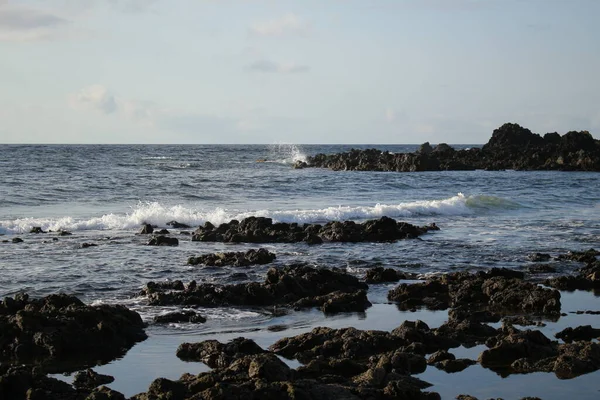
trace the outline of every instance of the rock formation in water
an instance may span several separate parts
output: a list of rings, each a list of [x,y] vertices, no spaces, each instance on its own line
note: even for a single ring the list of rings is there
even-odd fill
[[[511,169],[516,170],[600,171],[600,140],[595,140],[589,132],[585,131],[576,132],[572,131],[561,136],[557,133],[549,133],[542,136],[513,123],[507,123],[494,131],[490,140],[481,148],[474,148],[463,150],[457,150],[443,143],[433,147],[428,143],[423,144],[417,152],[396,154],[375,149],[357,150],[330,155],[320,154],[307,158],[307,162],[295,167],[311,167],[328,168],[334,170],[383,171],[411,172],[420,171],[463,170],[474,170],[478,169],[495,170]]]

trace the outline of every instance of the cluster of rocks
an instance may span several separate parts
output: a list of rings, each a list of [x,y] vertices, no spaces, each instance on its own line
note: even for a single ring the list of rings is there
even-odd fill
[[[402,398],[420,400],[441,399],[438,393],[422,391],[431,385],[410,375],[423,372],[426,368],[426,361],[423,355],[403,351],[399,345],[407,341],[390,333],[374,331],[359,331],[352,328],[337,330],[317,328],[313,332],[275,343],[267,352],[251,340],[239,338],[225,344],[212,340],[199,343],[184,343],[178,348],[177,355],[184,360],[204,362],[214,370],[197,375],[185,374],[178,380],[157,379],[151,385],[148,392],[134,396],[133,400],[147,400],[159,398],[174,398],[189,399],[193,398],[212,399],[244,398],[251,399],[305,399],[309,400],[328,399],[390,399]],[[297,353],[309,348],[322,353],[323,357],[314,357],[297,369],[292,369],[276,356]],[[331,342],[324,341],[326,336]]]
[[[306,163],[300,162],[295,165],[296,168],[311,167],[328,168],[334,170],[380,171],[412,172],[417,171],[460,170],[473,170],[477,169],[498,170],[508,169],[521,170],[567,170],[600,171],[600,141],[593,138],[589,132],[585,131],[578,132],[572,131],[561,136],[557,133],[548,133],[542,137],[517,124],[507,123],[494,131],[490,140],[481,148],[474,148],[458,151],[444,143],[433,147],[427,143],[423,144],[417,152],[397,154],[374,149],[356,150],[332,155],[318,154],[308,158]]]
[[[420,227],[404,222],[398,222],[392,218],[384,217],[377,220],[370,220],[363,223],[357,223],[353,221],[336,221],[322,224],[273,223],[272,218],[258,217],[249,217],[241,221],[233,220],[216,227],[208,221],[196,230],[192,237],[193,241],[213,242],[254,243],[286,243],[305,242],[309,244],[319,244],[325,242],[389,242],[403,239],[416,238],[430,231],[440,229],[434,224]]]
[[[207,254],[195,257],[191,256],[188,260],[188,265],[197,265],[202,264],[208,266],[227,266],[244,267],[252,265],[262,265],[270,263],[276,258],[276,255],[262,248],[257,250],[251,249],[245,252],[235,252],[215,253]]]
[[[144,324],[139,314],[119,305],[110,305],[88,306],[75,297],[63,294],[51,295],[41,299],[31,299],[24,293],[13,298],[7,297],[0,301],[0,361],[24,363],[34,363],[43,366],[45,370],[53,370],[57,371],[76,370],[102,362],[106,362],[123,354],[136,343],[145,339]]]
[[[280,268],[270,268],[263,283],[256,282],[225,285],[217,285],[208,283],[198,284],[193,280],[185,286],[181,281],[167,282],[163,284],[150,282],[146,286],[141,294],[147,296],[151,305],[178,305],[212,307],[221,306],[248,306],[261,307],[286,306],[295,308],[318,307],[325,313],[350,312],[362,312],[371,305],[367,298],[366,291],[368,286],[357,278],[338,269],[316,268],[304,265],[290,265]]]
[[[459,272],[431,277],[424,282],[413,284],[401,284],[388,293],[388,299],[397,303],[401,309],[413,309],[417,307],[426,307],[430,309],[446,309],[451,307],[458,310],[478,311],[483,309],[500,313],[521,313],[553,315],[560,315],[560,293],[556,290],[545,288],[531,282],[524,281],[524,276],[522,272],[506,269],[493,268],[488,271],[473,274],[466,272]]]
[[[575,328],[568,328],[556,334],[557,337],[567,339],[567,343],[561,344],[548,338],[540,331],[532,330],[521,331],[511,326],[507,326],[500,329],[499,335],[490,338],[485,344],[490,348],[480,353],[479,362],[483,367],[498,371],[502,374],[515,373],[548,372],[554,372],[559,379],[570,379],[600,369],[600,344],[589,340],[598,337],[598,332],[589,326]]]
[[[115,379],[110,376],[98,374],[91,370],[79,372],[75,376],[73,385],[46,375],[40,368],[27,365],[0,365],[0,399],[21,400],[126,400],[124,395],[103,385],[111,382]]]
[[[582,252],[571,252],[559,256],[558,259],[585,263],[585,266],[579,269],[575,275],[566,275],[550,278],[545,283],[550,286],[562,290],[596,290],[600,289],[600,261],[597,256],[600,256],[600,252],[594,249],[590,249]]]

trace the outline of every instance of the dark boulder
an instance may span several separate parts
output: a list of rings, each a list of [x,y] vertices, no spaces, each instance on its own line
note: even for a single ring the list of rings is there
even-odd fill
[[[562,339],[565,343],[570,343],[574,341],[588,341],[600,338],[600,329],[592,328],[592,325],[587,325],[583,326],[579,326],[575,328],[568,327],[563,330],[555,335],[556,338]]]
[[[175,238],[164,236],[160,235],[162,236],[155,236],[151,238],[147,245],[152,246],[178,246],[179,242],[177,238]]]
[[[152,234],[154,231],[154,229],[152,225],[150,224],[143,224],[140,232],[138,233],[143,234]]]
[[[41,299],[30,300],[27,295],[19,295],[14,298],[5,298],[0,304],[0,359],[12,362],[35,362],[49,370],[61,372],[91,366],[109,361],[121,355],[136,343],[145,339],[144,325],[139,314],[119,305],[110,305],[88,306],[75,297],[57,293]]]
[[[368,283],[379,283],[396,282],[403,279],[407,279],[407,275],[403,273],[391,268],[375,267],[368,270],[365,276],[365,281]]]
[[[191,256],[188,260],[188,264],[193,265],[203,264],[209,266],[230,266],[243,267],[253,265],[262,265],[270,263],[276,258],[276,255],[262,248],[257,250],[253,249],[243,252],[212,253],[195,257]]]
[[[93,389],[99,386],[103,385],[108,384],[114,381],[114,377],[107,375],[103,375],[97,373],[91,369],[86,370],[77,372],[74,377],[73,386],[79,389]]]
[[[235,360],[247,355],[253,355],[265,353],[265,351],[252,340],[239,337],[225,344],[223,344],[216,340],[209,340],[198,343],[182,343],[177,350],[177,357],[186,361],[195,361],[202,362],[212,368],[226,368]]]
[[[156,316],[153,321],[158,324],[179,323],[206,323],[206,318],[199,314],[193,311],[190,310],[186,311],[171,312],[166,314]]]

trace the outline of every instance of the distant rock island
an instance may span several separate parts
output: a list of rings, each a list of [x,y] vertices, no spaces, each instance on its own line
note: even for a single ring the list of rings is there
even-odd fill
[[[548,133],[542,136],[513,123],[506,123],[494,131],[490,140],[481,148],[456,150],[443,142],[433,147],[428,143],[423,143],[416,152],[396,154],[375,149],[359,150],[353,149],[348,152],[333,154],[319,154],[309,157],[306,162],[299,162],[294,165],[295,168],[315,167],[336,170],[413,172],[417,171],[468,170],[482,169],[487,170],[552,170],[575,171],[600,171],[600,140],[595,140],[588,131],[571,131],[561,136],[557,133]]]

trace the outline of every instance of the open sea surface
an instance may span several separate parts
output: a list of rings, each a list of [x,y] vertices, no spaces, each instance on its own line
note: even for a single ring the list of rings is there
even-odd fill
[[[292,169],[293,162],[318,153],[334,153],[355,148],[376,148],[398,153],[417,150],[415,145],[280,145],[0,145],[0,242],[0,270],[0,297],[26,292],[35,297],[61,292],[73,293],[87,303],[120,303],[137,310],[146,321],[173,308],[150,307],[137,294],[147,281],[175,280],[232,283],[263,280],[270,265],[249,268],[210,268],[185,265],[188,257],[216,251],[242,251],[259,245],[191,242],[189,237],[165,225],[172,219],[195,227],[207,221],[217,224],[253,215],[271,217],[274,221],[307,223],[349,219],[359,221],[387,216],[421,226],[434,222],[442,229],[417,239],[393,243],[325,244],[313,247],[302,243],[261,245],[277,254],[275,266],[298,262],[342,268],[361,277],[369,267],[380,265],[423,275],[456,270],[476,270],[494,267],[524,268],[531,264],[527,255],[537,252],[555,254],[600,247],[600,172],[451,171],[410,173],[333,171],[321,169]],[[243,335],[266,347],[280,338],[306,332],[317,326],[391,330],[407,320],[422,319],[433,327],[442,324],[447,312],[403,312],[386,302],[386,292],[395,285],[372,285],[368,295],[374,306],[365,313],[326,317],[316,309],[277,317],[260,310],[227,308],[200,310],[209,320],[201,325],[148,326],[149,339],[135,346],[122,358],[95,370],[115,375],[116,381],[110,386],[129,396],[146,390],[151,381],[160,376],[175,379],[185,372],[195,373],[208,369],[203,364],[182,362],[174,356],[178,343],[216,338],[223,341]],[[552,374],[513,375],[505,379],[477,365],[457,374],[448,374],[431,367],[419,377],[432,383],[445,400],[463,392],[482,397],[518,398],[526,395],[552,399],[596,399],[600,397],[600,372],[561,382]],[[181,241],[177,248],[144,246],[149,237],[136,234],[144,222],[167,228]],[[600,302],[592,293],[562,293],[563,312],[600,309]],[[599,329],[598,316],[568,314],[542,331],[550,336],[567,326],[590,324]],[[452,350],[457,355],[476,359],[482,348]],[[54,232],[45,234],[28,233],[35,225]],[[570,272],[580,265],[560,264],[561,274]],[[267,327],[281,324],[287,329],[276,333]],[[57,236],[56,230],[70,231],[72,236]],[[24,243],[10,243],[15,236],[23,239]],[[81,248],[82,243],[95,243],[96,247]]]

